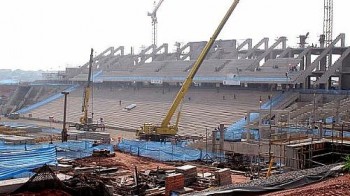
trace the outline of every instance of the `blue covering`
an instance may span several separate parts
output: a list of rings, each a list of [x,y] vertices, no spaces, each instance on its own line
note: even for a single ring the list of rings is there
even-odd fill
[[[6,151],[4,152],[0,151],[0,180],[9,179],[7,178],[12,178],[21,174],[30,172],[31,170],[39,167],[45,164],[56,164],[57,160],[55,147],[51,147],[35,149],[27,151],[11,151],[13,152]]]
[[[46,99],[29,106],[21,109],[17,111],[19,114],[23,114],[28,112],[39,107],[51,102],[64,96],[63,94],[59,93],[54,95],[50,97],[49,97]],[[71,92],[75,90],[78,86],[79,85],[74,85],[64,90],[64,91],[69,92]]]
[[[79,141],[71,141],[65,142],[63,143],[59,142],[52,144],[57,147],[57,156],[60,157],[65,158],[69,158],[73,159],[86,157],[92,155],[93,150],[97,150],[106,149],[112,152],[114,151],[113,146],[110,144],[102,144],[95,146],[94,146],[92,141],[81,141],[77,140]]]
[[[242,136],[242,133],[245,131],[244,128],[246,126],[246,122],[247,123],[245,118],[243,118],[229,126],[226,130],[224,139],[229,141],[233,141],[240,140]],[[281,93],[271,98],[273,99],[269,100],[261,106],[261,109],[265,109],[265,110],[278,104],[285,98],[286,98],[287,94]],[[250,113],[250,120],[253,121],[259,118],[259,114],[257,113]],[[251,130],[251,133],[255,136],[253,137],[258,137],[258,131],[256,130]],[[218,139],[220,137],[219,133],[218,135]]]
[[[119,150],[130,153],[136,155],[150,158],[161,161],[191,161],[205,159],[206,157],[206,153],[201,151],[197,149],[193,149],[189,147],[186,147],[186,143],[182,142],[175,144],[171,144],[171,142],[162,143],[162,142],[143,141],[135,140],[129,140],[123,139],[117,146]],[[208,154],[211,158],[216,158],[220,155],[213,155],[212,153]]]
[[[57,93],[59,94],[56,94],[47,98],[47,99],[41,101],[27,107],[21,109],[17,111],[19,114],[23,114],[28,112],[32,110],[42,106],[51,102],[64,96],[62,93]],[[71,92],[75,90],[79,85],[73,85],[63,91],[67,92]],[[102,70],[101,70],[94,74],[93,75],[93,80],[97,77],[102,74]]]
[[[57,158],[69,158],[73,159],[86,157],[92,155],[93,150],[97,150],[104,149],[110,150],[110,152],[114,152],[113,146],[109,144],[103,144],[94,146],[92,141],[70,141],[62,143],[63,142],[56,142],[52,144],[44,143],[43,144],[27,145],[23,144],[19,145],[10,145],[0,141],[0,180],[21,177],[30,175],[32,169],[40,167],[45,164],[57,164]]]
[[[19,80],[15,79],[3,79],[5,80],[0,80],[0,84],[19,84]]]
[[[97,80],[95,79],[100,76],[103,72],[102,70],[97,71],[99,72],[94,73],[92,77],[93,77],[93,80]]]

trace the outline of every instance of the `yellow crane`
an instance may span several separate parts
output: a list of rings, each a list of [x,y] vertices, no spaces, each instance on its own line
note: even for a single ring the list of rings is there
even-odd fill
[[[87,84],[85,87],[83,96],[82,111],[83,115],[80,118],[79,123],[75,123],[73,126],[78,130],[82,129],[85,131],[93,130],[94,131],[96,130],[98,125],[93,123],[91,118],[88,118],[88,113],[89,103],[91,91],[91,85],[92,81],[91,81],[93,58],[93,50],[91,47],[91,51],[89,63],[89,68],[88,75]]]
[[[272,156],[270,160],[268,169],[266,175],[266,177],[270,177],[271,175],[273,165],[274,161],[274,157]]]
[[[199,68],[216,39],[219,34],[227,21],[239,2],[239,0],[235,0],[232,4],[212,36],[203,49],[201,53],[191,69],[189,73],[182,86],[178,92],[172,104],[167,113],[160,126],[154,125],[151,123],[145,123],[137,130],[136,135],[141,139],[158,140],[177,135],[178,130],[178,125],[180,112],[177,118],[175,125],[170,125],[170,121],[174,114],[176,110],[182,101],[193,81],[193,79]]]

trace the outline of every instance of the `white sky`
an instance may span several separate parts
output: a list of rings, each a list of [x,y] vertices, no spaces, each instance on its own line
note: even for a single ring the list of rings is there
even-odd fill
[[[49,70],[62,70],[66,67],[78,66],[88,61],[91,46],[98,53],[111,46],[125,46],[126,53],[130,53],[130,46],[134,46],[137,52],[142,45],[151,45],[151,19],[147,16],[147,12],[153,9],[153,0],[29,0],[7,0],[2,2],[0,9],[0,23],[1,27],[0,46],[1,59],[0,64],[0,69]],[[218,39],[240,39],[253,38],[253,45],[265,36],[273,40],[280,36],[287,36],[289,46],[296,46],[298,35],[310,32],[309,43],[317,43],[318,35],[322,33],[323,15],[323,0],[241,0],[234,12],[221,33]],[[177,41],[184,43],[191,41],[207,41],[228,9],[233,0],[165,0],[158,12],[158,45],[169,42],[171,52],[173,44]],[[350,0],[335,0],[334,5],[334,37],[341,33],[345,33],[350,36],[349,14]],[[349,38],[345,38],[349,44]]]

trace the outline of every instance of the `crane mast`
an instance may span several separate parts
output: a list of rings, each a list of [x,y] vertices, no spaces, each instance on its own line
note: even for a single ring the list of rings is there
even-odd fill
[[[155,126],[149,123],[145,123],[141,129],[137,131],[137,135],[147,138],[155,136],[154,137],[156,141],[158,137],[159,138],[163,138],[167,136],[172,136],[177,134],[178,129],[177,125],[178,119],[175,125],[170,125],[170,121],[174,114],[176,110],[182,101],[193,81],[193,79],[199,68],[219,34],[239,2],[239,0],[235,0],[232,4],[212,36],[203,49],[190,71],[182,86],[178,92],[173,102],[160,126]],[[178,117],[179,119],[179,114]]]
[[[89,102],[91,90],[91,76],[93,60],[93,50],[91,47],[91,52],[90,56],[89,65],[88,77],[87,84],[84,90],[84,98],[82,108],[83,115],[80,120],[81,123],[83,124],[87,124],[88,122],[88,112]]]
[[[79,123],[75,123],[71,125],[70,126],[70,127],[74,127],[78,130],[82,129],[85,131],[93,130],[94,131],[97,129],[98,125],[98,124],[92,122],[92,121],[93,120],[88,118],[88,113],[89,103],[92,85],[91,77],[92,77],[93,56],[93,49],[91,49],[89,64],[88,70],[89,68],[88,74],[87,83],[84,89],[83,99],[82,108],[82,113],[83,113],[79,120]]]
[[[157,5],[156,4],[152,12],[150,13],[149,11],[147,15],[151,17],[152,23],[152,43],[154,47],[157,45],[157,23],[158,25],[157,16],[157,12],[159,8],[163,2],[165,0],[160,0]]]
[[[333,23],[333,0],[324,0],[324,13],[323,30],[323,34],[325,35],[325,39],[326,45],[327,47],[332,41]]]

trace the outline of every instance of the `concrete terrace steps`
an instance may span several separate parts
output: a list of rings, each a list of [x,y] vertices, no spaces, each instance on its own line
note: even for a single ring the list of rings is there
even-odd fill
[[[136,129],[145,122],[151,122],[155,124],[160,124],[169,108],[176,93],[174,89],[166,94],[162,94],[160,89],[140,89],[135,91],[132,89],[114,89],[102,88],[95,91],[93,106],[94,118],[96,121],[102,116],[107,126],[130,129]],[[255,95],[258,93],[267,97],[268,92],[253,92],[241,90],[229,91],[223,90],[217,93],[212,89],[209,90],[205,89],[194,89],[190,91],[191,101],[185,100],[182,110],[179,127],[180,133],[185,132],[195,134],[204,134],[205,128],[212,129],[216,127],[221,123],[229,124],[243,117],[247,110],[258,108],[258,101]],[[46,119],[50,116],[54,116],[55,121],[63,119],[63,99],[61,98],[30,112],[33,116],[33,118]],[[78,122],[81,115],[82,89],[73,92],[68,96],[67,119],[68,122]],[[130,111],[124,111],[123,108],[130,104],[137,104],[136,108]],[[177,113],[173,116],[172,123],[174,123],[176,118]],[[223,93],[226,96],[227,100],[222,100]],[[122,100],[122,106],[119,106],[119,100]],[[238,97],[233,99],[233,93]]]

